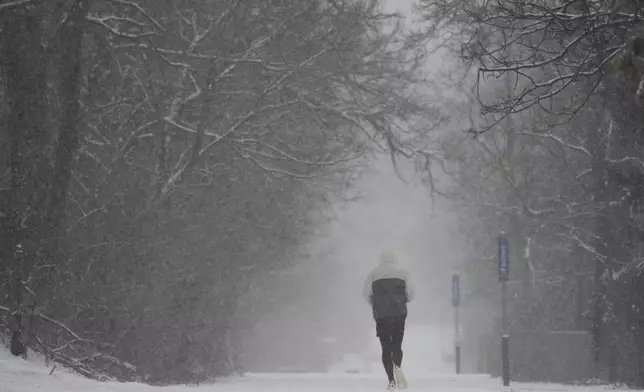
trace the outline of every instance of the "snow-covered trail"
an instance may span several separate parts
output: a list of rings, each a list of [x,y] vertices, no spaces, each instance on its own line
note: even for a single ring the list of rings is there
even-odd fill
[[[386,382],[383,375],[316,374],[289,375],[285,374],[257,374],[248,376],[244,379],[232,380],[224,385],[214,385],[209,387],[215,392],[247,392],[264,391],[268,392],[289,391],[316,392],[369,392],[380,391],[385,392]],[[409,377],[410,387],[405,391],[414,392],[496,392],[503,390],[498,379],[493,379],[485,375],[464,375],[460,376],[448,375],[429,375],[421,377]],[[575,387],[552,384],[514,384],[509,391],[524,392],[546,392],[565,391],[606,392],[609,388],[603,387],[590,388],[586,387]],[[204,392],[210,390],[204,386]]]
[[[50,370],[42,364],[13,357],[5,351],[0,349],[0,392],[34,392],[38,391],[59,392],[240,392],[283,392],[287,391],[300,392],[364,392],[385,391],[385,380],[381,374],[251,374],[241,378],[230,378],[211,384],[164,387],[155,387],[132,383],[102,383],[86,379],[69,373],[64,370],[57,370],[50,376]],[[430,376],[409,376],[410,385],[409,392],[484,392],[501,391],[499,380],[480,375],[459,376],[445,375],[434,375]],[[603,387],[573,387],[543,384],[539,385],[514,384],[511,391],[527,392],[584,391],[591,392],[608,391]]]
[[[135,383],[97,382],[72,374],[59,366],[50,376],[51,370],[37,357],[27,361],[13,356],[0,344],[0,392],[160,392],[346,392],[385,392],[386,380],[382,366],[379,361],[370,364],[363,374],[332,373],[312,374],[249,374],[244,377],[222,379],[215,383],[166,387],[155,387]],[[420,327],[410,327],[404,349],[407,360],[403,363],[410,386],[407,392],[498,392],[502,390],[499,379],[493,379],[485,375],[465,375],[457,376],[450,374],[452,367],[441,364],[440,357],[444,343],[450,345],[449,339],[443,343],[443,331]],[[557,391],[574,392],[606,392],[613,389],[606,387],[574,387],[551,384],[526,384],[512,383],[510,391],[517,392],[553,392]],[[379,359],[379,345],[375,341],[370,356],[372,360]]]

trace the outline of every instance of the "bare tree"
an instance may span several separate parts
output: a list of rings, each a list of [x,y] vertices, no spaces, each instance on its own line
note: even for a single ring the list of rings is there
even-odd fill
[[[554,116],[552,120],[560,122],[577,113],[602,82],[606,73],[616,68],[625,76],[634,79],[631,83],[634,96],[641,82],[642,70],[636,58],[640,56],[642,17],[639,2],[623,1],[608,2],[587,0],[558,2],[532,1],[463,2],[459,0],[421,0],[419,6],[429,25],[430,38],[436,42],[460,45],[462,57],[472,62],[477,71],[477,97],[481,99],[480,90],[483,83],[507,74],[513,77],[514,90],[510,97],[496,100],[480,100],[483,112],[494,115],[493,120],[472,132],[484,132],[497,124],[507,115],[515,114],[535,106]],[[552,98],[564,93],[571,100],[563,105]]]
[[[3,272],[10,273],[15,286],[32,296],[30,326],[35,340],[27,344],[88,377],[130,379],[137,377],[153,382],[181,382],[204,379],[230,371],[229,335],[240,297],[264,277],[284,268],[298,259],[297,250],[308,242],[319,224],[328,219],[323,213],[331,193],[345,199],[355,171],[366,163],[372,148],[407,154],[405,122],[432,114],[411,87],[418,81],[422,54],[409,44],[397,28],[397,15],[382,14],[376,1],[138,1],[108,0],[100,2],[66,1],[44,4],[26,1],[4,4],[0,12],[7,15],[3,31],[27,20],[34,25],[38,40],[6,40],[5,51],[21,49],[21,55],[2,65],[6,76],[42,72],[41,79],[16,79],[40,84],[32,89],[40,101],[30,100],[26,86],[5,91],[7,120],[14,121],[9,134],[23,144],[18,127],[32,127],[39,143],[1,146],[15,160],[1,163],[3,172],[16,167],[18,175],[39,174],[25,185],[48,184],[33,194],[11,183],[3,184],[13,196],[2,208],[17,213],[1,225],[7,258],[30,257],[24,271],[15,272],[18,261],[12,261]],[[0,312],[19,314],[24,302],[17,291],[6,298],[18,298],[16,306],[0,307]],[[22,67],[18,62],[37,55],[44,59]],[[42,218],[42,226],[22,218],[31,214]],[[27,112],[43,116],[22,117]]]

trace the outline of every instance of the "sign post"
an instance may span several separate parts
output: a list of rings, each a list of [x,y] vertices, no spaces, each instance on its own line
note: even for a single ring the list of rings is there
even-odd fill
[[[509,337],[507,311],[507,282],[509,279],[509,250],[507,237],[503,231],[501,234],[498,238],[498,265],[499,279],[501,283],[502,293],[501,303],[502,319],[501,353],[502,359],[502,376],[503,386],[510,386],[510,370],[509,347]]]
[[[455,350],[454,354],[455,362],[455,368],[456,374],[460,374],[461,370],[461,349],[460,345],[459,322],[460,291],[460,277],[458,273],[454,273],[452,280],[452,304],[454,308],[454,321],[455,335],[454,339],[455,343]]]

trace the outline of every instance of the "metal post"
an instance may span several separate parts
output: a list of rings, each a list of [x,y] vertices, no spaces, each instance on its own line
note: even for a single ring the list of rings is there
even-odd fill
[[[503,386],[510,386],[510,374],[509,351],[509,335],[508,330],[507,307],[507,282],[502,280],[502,337],[501,341],[502,345],[501,349],[502,361],[502,372]]]
[[[499,277],[501,284],[502,291],[501,295],[502,329],[501,343],[502,375],[503,386],[508,387],[510,384],[510,370],[509,347],[509,329],[507,311],[507,282],[509,279],[509,252],[508,241],[503,232],[502,232],[498,239]]]
[[[460,343],[459,322],[459,308],[457,305],[455,308],[455,370],[457,375],[461,373],[461,347]]]
[[[461,362],[460,331],[459,313],[460,299],[460,276],[456,273],[454,273],[452,281],[452,302],[454,309],[454,332],[455,330],[454,339],[455,349],[454,353],[455,365],[455,370],[456,374],[460,374],[461,368]]]

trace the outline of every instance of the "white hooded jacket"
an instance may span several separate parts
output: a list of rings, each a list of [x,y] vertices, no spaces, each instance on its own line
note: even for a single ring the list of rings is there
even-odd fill
[[[414,299],[414,292],[408,272],[400,267],[397,262],[395,254],[389,250],[381,254],[379,265],[368,275],[364,286],[363,293],[364,299],[371,304],[375,318],[406,316],[407,312],[406,304]]]

